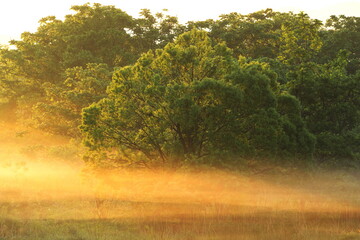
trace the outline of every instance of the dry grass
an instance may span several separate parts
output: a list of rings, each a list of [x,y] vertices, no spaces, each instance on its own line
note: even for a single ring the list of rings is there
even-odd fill
[[[61,139],[55,141],[45,140],[37,136],[18,137],[10,131],[0,137],[0,239],[22,239],[26,240],[41,239],[108,239],[170,239],[277,239],[281,240],[298,239],[344,239],[351,240],[360,239],[360,177],[354,173],[337,171],[312,174],[294,172],[283,174],[268,174],[264,176],[255,176],[218,171],[191,172],[187,171],[168,172],[164,171],[153,172],[141,170],[136,171],[98,172],[95,176],[83,171],[83,166],[79,163],[46,159],[46,154],[35,154],[44,150],[33,150],[34,155],[24,154],[24,149],[28,149],[36,144],[49,148],[55,144],[63,143]]]

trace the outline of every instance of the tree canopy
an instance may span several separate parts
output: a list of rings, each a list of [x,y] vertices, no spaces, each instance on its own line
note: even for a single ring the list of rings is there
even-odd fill
[[[194,29],[179,36],[174,43],[170,43],[162,49],[146,53],[132,66],[121,68],[115,72],[113,80],[108,89],[108,97],[84,109],[82,129],[86,137],[86,144],[94,150],[117,148],[126,156],[128,151],[135,152],[137,157],[142,156],[143,161],[180,164],[186,161],[215,161],[214,156],[219,161],[227,156],[260,156],[283,155],[283,150],[293,154],[312,154],[314,141],[312,136],[307,132],[301,119],[299,105],[285,96],[275,96],[276,76],[265,64],[256,62],[242,63],[233,58],[231,50],[222,43],[214,44],[205,32]],[[277,97],[282,100],[282,115],[277,111]],[[295,145],[291,150],[286,144]]]
[[[17,121],[53,134],[58,134],[84,140],[89,149],[89,155],[93,154],[98,159],[109,159],[111,154],[117,162],[140,162],[147,164],[179,166],[188,162],[210,164],[240,164],[241,159],[275,159],[290,162],[302,162],[313,159],[317,162],[331,162],[337,160],[360,160],[360,104],[359,17],[331,16],[325,23],[309,17],[306,13],[278,12],[267,9],[245,15],[238,13],[223,14],[216,20],[211,19],[181,24],[176,17],[168,15],[165,10],[155,14],[144,8],[140,13],[140,17],[136,18],[117,8],[98,4],[85,4],[72,7],[73,13],[60,20],[52,16],[41,19],[37,31],[22,33],[21,40],[11,41],[9,46],[0,46],[0,112],[2,120]]]

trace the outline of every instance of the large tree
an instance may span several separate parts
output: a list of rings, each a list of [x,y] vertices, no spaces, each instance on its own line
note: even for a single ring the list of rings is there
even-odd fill
[[[86,4],[72,7],[74,13],[66,16],[63,21],[51,16],[40,19],[37,31],[33,33],[26,32],[22,34],[22,39],[10,42],[13,48],[2,48],[0,52],[0,95],[7,95],[0,107],[2,109],[12,109],[17,110],[18,115],[22,120],[42,129],[50,132],[67,135],[77,133],[76,121],[80,116],[78,109],[82,108],[101,98],[102,94],[93,93],[91,87],[82,86],[83,95],[92,91],[92,97],[80,100],[72,100],[69,105],[69,92],[80,94],[78,86],[88,81],[91,74],[100,84],[99,92],[103,92],[109,82],[108,78],[88,68],[89,64],[93,64],[91,68],[99,70],[97,66],[107,66],[107,71],[112,72],[114,67],[123,66],[134,63],[141,53],[162,46],[173,39],[181,28],[175,17],[159,13],[154,16],[147,10],[142,10],[140,19],[135,19],[114,6],[103,6],[99,4]],[[88,74],[77,74],[73,84],[69,85],[68,77],[70,72],[78,71],[87,68]],[[75,121],[70,121],[71,117]]]
[[[230,156],[278,156],[285,150],[293,154],[300,153],[299,148],[286,148],[286,143],[291,142],[300,147],[299,139],[303,137],[306,154],[311,154],[313,143],[312,137],[306,130],[303,123],[294,124],[293,118],[286,116],[292,112],[300,117],[299,112],[293,110],[296,105],[288,104],[288,109],[284,105],[282,114],[277,111],[276,75],[268,69],[267,65],[255,62],[239,62],[232,57],[232,52],[223,44],[214,44],[205,32],[194,30],[179,36],[173,44],[168,44],[164,49],[146,53],[135,64],[116,71],[108,92],[108,97],[83,110],[83,123],[81,128],[85,135],[85,143],[92,150],[119,150],[123,153],[122,157],[132,161],[136,159],[145,162],[168,164],[179,164],[189,160],[200,161],[223,160]],[[285,125],[293,127],[296,133],[290,138],[290,132],[285,129]]]

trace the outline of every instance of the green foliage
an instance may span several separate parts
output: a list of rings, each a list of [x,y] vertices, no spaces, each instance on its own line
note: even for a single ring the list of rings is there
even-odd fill
[[[177,17],[171,16],[165,14],[168,9],[164,9],[163,12],[157,13],[154,16],[149,9],[142,9],[141,13],[140,11],[141,18],[135,20],[135,26],[132,30],[134,35],[133,37],[134,45],[139,52],[140,53],[146,52],[150,49],[163,48],[167,43],[171,42],[180,34],[184,32],[185,26],[181,25],[178,21]]]
[[[275,19],[278,13],[271,10],[273,9],[268,9],[247,15],[243,15],[235,12],[233,13],[221,15],[219,20],[210,20],[199,22],[191,22],[190,27],[192,26],[209,31],[209,34],[212,38],[221,40],[226,42],[227,46],[233,50],[236,57],[240,55],[247,57],[257,58],[258,57],[274,57],[276,53],[275,42],[277,37],[275,31],[278,27]]]
[[[282,127],[285,134],[282,136],[280,145],[281,151],[283,151],[285,156],[291,156],[291,153],[296,153],[299,158],[305,156],[310,157],[315,149],[315,144],[316,140],[315,136],[310,133],[307,128],[304,121],[301,116],[301,105],[299,100],[295,97],[291,95],[285,94],[280,94],[277,99],[278,104],[277,107],[278,112],[282,115]]]
[[[80,66],[84,66],[88,63],[105,63],[110,66],[114,66],[116,61],[120,63],[118,59],[122,58],[123,64],[127,64],[131,62],[128,56],[132,54],[130,45],[131,39],[127,31],[133,24],[132,18],[121,10],[111,6],[102,6],[99,4],[90,5],[87,4],[79,6],[74,6],[70,9],[75,10],[75,14],[67,15],[64,21],[59,20],[52,16],[41,19],[39,29],[34,33],[26,32],[22,34],[22,40],[10,42],[17,48],[9,51],[9,54],[28,78],[44,82],[55,82],[61,80],[64,70],[71,67]]]
[[[76,13],[65,16],[65,20],[59,20],[52,16],[46,17],[39,21],[40,25],[35,33],[23,32],[21,40],[10,42],[12,48],[1,48],[0,79],[0,95],[6,94],[6,99],[2,101],[16,108],[23,121],[35,117],[37,121],[36,125],[50,125],[56,122],[57,114],[44,116],[38,112],[32,112],[33,106],[38,109],[49,113],[63,111],[62,115],[69,115],[68,118],[76,118],[72,116],[74,106],[63,105],[56,107],[53,102],[65,102],[69,96],[60,93],[66,91],[69,86],[64,83],[67,69],[77,67],[86,67],[89,63],[106,64],[111,71],[114,66],[123,66],[132,63],[139,57],[141,53],[150,49],[154,49],[172,40],[180,27],[175,17],[158,14],[154,18],[149,11],[144,10],[142,14],[145,18],[135,19],[113,6],[103,6],[99,4],[84,4],[70,8]],[[77,127],[70,123],[60,123],[64,126],[68,124],[70,126],[55,132],[68,134],[67,128],[72,128],[73,133]],[[88,105],[81,103],[75,108],[81,108]],[[103,92],[103,86],[107,84],[105,80],[99,90]],[[53,110],[47,106],[52,105]]]
[[[205,32],[193,29],[177,38],[174,44],[168,44],[163,50],[151,51],[143,55],[135,65],[123,68],[115,72],[113,80],[108,91],[109,96],[97,103],[83,110],[83,123],[81,128],[85,135],[85,144],[93,150],[110,149],[116,148],[122,150],[125,157],[130,157],[129,150],[145,162],[179,165],[186,161],[207,162],[236,156],[272,156],[278,154],[280,139],[284,134],[282,117],[276,110],[277,100],[273,90],[276,75],[268,69],[267,65],[256,62],[240,63],[231,57],[232,53],[224,44],[213,44]]]
[[[319,34],[319,30],[322,24],[320,20],[313,20],[305,13],[301,12],[300,14],[295,15],[291,18],[284,22],[281,28],[280,47],[280,53],[278,58],[286,63],[291,65],[295,65],[299,64],[313,60],[316,54],[321,48],[322,44]]]
[[[82,108],[86,107],[93,103],[98,101],[104,97],[106,89],[111,79],[112,74],[106,64],[87,64],[86,68],[80,67],[71,68],[66,70],[66,80],[61,84],[54,84],[48,83],[43,86],[46,92],[46,97],[45,101],[39,102],[33,108],[34,112],[33,119],[32,119],[34,126],[47,132],[60,135],[65,135],[75,137],[79,137],[78,127],[81,121],[81,112]]]
[[[114,79],[109,89],[109,97],[84,110],[83,131],[89,133],[87,143],[94,148],[101,147],[123,147],[140,152],[148,159],[165,161],[180,159],[193,155],[199,158],[208,153],[212,139],[211,135],[219,131],[226,132],[230,129],[223,129],[226,124],[226,115],[231,121],[231,115],[227,113],[240,103],[241,95],[240,91],[224,81],[215,81],[214,79],[225,75],[235,63],[231,57],[231,52],[223,45],[212,46],[211,42],[206,33],[193,30],[192,32],[180,36],[174,44],[168,44],[164,49],[144,54],[134,66],[126,67],[115,72]]]
[[[360,17],[348,17],[343,15],[337,16],[332,15],[327,21],[325,25],[326,29],[320,32],[324,43],[323,49],[322,47],[321,51],[320,58],[322,62],[330,61],[335,58],[340,50],[346,50],[350,52],[348,60],[349,62],[346,68],[349,73],[354,74],[360,69],[360,49],[359,45],[360,37]]]
[[[345,51],[339,54],[338,58],[327,64],[322,65],[311,63],[301,65],[299,70],[295,72],[294,80],[290,85],[290,92],[300,99],[303,106],[302,114],[310,131],[318,137],[317,152],[319,158],[343,157],[350,158],[358,154],[359,150],[358,133],[360,115],[360,88],[359,73],[355,75],[348,75],[346,72],[347,54]]]
[[[294,97],[290,95],[282,93],[276,80],[276,74],[272,71],[267,63],[253,62],[247,63],[241,62],[242,74],[238,78],[241,82],[241,86],[245,94],[245,103],[242,107],[242,111],[246,112],[244,120],[245,125],[241,126],[242,129],[248,129],[246,135],[256,155],[263,157],[294,158],[292,159],[301,158],[310,159],[314,150],[315,139],[313,135],[309,133],[301,116],[301,109],[300,102]]]

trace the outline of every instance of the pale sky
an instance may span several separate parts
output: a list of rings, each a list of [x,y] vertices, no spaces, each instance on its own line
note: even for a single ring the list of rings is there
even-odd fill
[[[348,16],[355,16],[360,17],[360,0],[245,0],[221,0],[217,1],[201,0],[179,0],[175,1],[169,0],[99,0],[95,1],[85,0],[0,0],[0,44],[5,44],[11,39],[19,39],[22,32],[26,31],[35,32],[38,25],[38,20],[46,16],[54,15],[61,20],[67,14],[72,12],[68,9],[73,5],[79,5],[88,2],[97,2],[106,5],[114,5],[136,18],[141,9],[148,8],[155,12],[160,11],[165,8],[169,10],[169,14],[178,17],[180,21],[184,23],[191,20],[203,20],[211,18],[214,19],[220,15],[232,12],[238,12],[244,14],[268,8],[271,8],[277,11],[291,11],[296,12],[303,11],[309,14],[311,18],[315,18],[324,20],[331,15],[337,15],[344,14]]]

